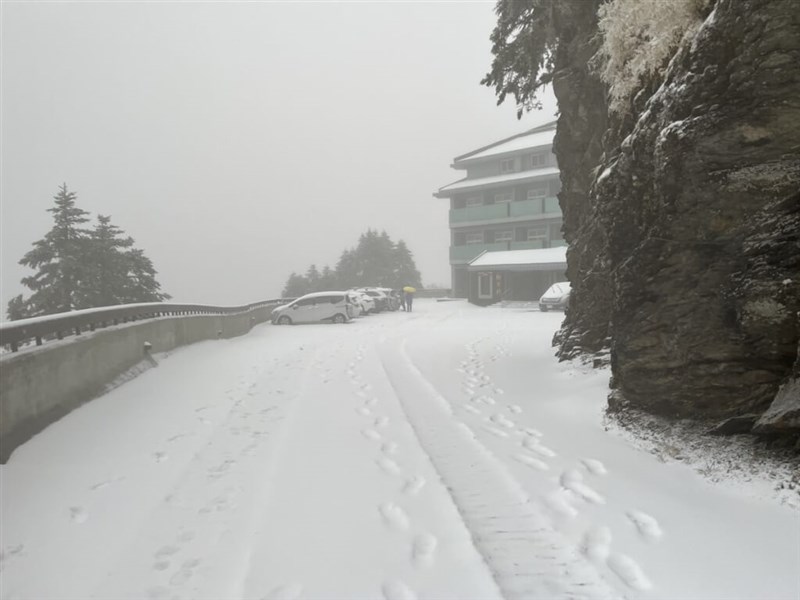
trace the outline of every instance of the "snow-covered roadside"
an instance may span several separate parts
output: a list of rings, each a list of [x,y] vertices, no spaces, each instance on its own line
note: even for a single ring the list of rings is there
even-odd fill
[[[152,369],[66,417],[20,448],[2,469],[2,598],[387,598],[709,598],[797,598],[800,594],[800,512],[753,492],[754,485],[716,486],[682,463],[665,463],[603,426],[608,373],[556,362],[549,343],[562,315],[419,300],[414,312],[379,315],[341,326],[258,327],[242,338],[202,343],[177,350]]]

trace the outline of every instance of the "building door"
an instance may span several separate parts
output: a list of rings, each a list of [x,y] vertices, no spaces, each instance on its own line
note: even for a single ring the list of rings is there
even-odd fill
[[[492,299],[493,295],[493,278],[491,273],[478,273],[478,295],[479,299]]]

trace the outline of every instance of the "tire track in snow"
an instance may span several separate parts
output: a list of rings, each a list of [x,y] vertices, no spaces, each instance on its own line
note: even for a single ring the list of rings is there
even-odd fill
[[[380,357],[388,378],[424,451],[439,474],[472,537],[475,548],[480,553],[502,593],[508,600],[565,598],[586,599],[598,598],[607,599],[620,597],[590,562],[582,556],[555,530],[504,467],[475,437],[467,426],[454,420],[449,402],[443,397],[416,367],[406,353],[403,342],[398,349],[390,349],[386,343],[380,347]]]

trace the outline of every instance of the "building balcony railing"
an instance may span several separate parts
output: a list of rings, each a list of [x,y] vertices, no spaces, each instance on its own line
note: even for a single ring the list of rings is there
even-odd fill
[[[463,264],[469,262],[485,251],[498,251],[515,250],[536,249],[565,246],[566,242],[561,239],[545,240],[547,239],[535,239],[537,240],[503,242],[476,244],[469,244],[450,247],[450,264]]]
[[[450,210],[449,221],[451,227],[457,227],[480,223],[485,223],[494,221],[517,220],[522,220],[526,218],[549,217],[561,216],[561,212],[557,198],[553,197],[469,207]]]
[[[535,239],[537,240],[532,240],[515,242],[511,242],[510,250],[536,249],[539,249],[547,247],[546,240],[542,239]]]

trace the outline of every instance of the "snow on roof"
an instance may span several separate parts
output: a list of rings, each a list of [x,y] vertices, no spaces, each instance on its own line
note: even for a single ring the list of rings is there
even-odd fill
[[[434,196],[439,197],[447,197],[449,192],[470,190],[485,187],[496,186],[499,184],[507,183],[512,184],[554,175],[558,175],[560,171],[557,167],[548,167],[541,169],[535,169],[481,178],[463,179],[442,187]]]
[[[499,251],[486,251],[471,261],[468,266],[468,270],[474,270],[500,267],[509,270],[548,270],[562,267],[566,268],[566,247],[556,247],[552,248]]]
[[[453,162],[460,163],[495,156],[502,154],[515,152],[552,145],[555,133],[555,129],[546,129],[548,130],[531,132],[517,136],[513,138],[472,154],[467,154],[456,158]]]

